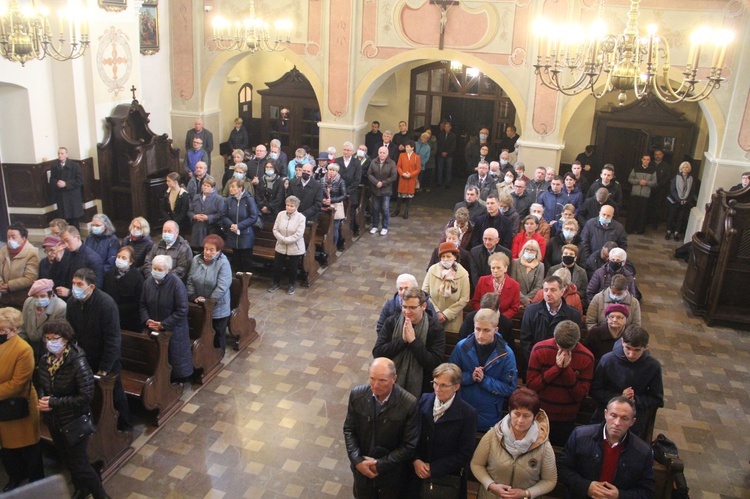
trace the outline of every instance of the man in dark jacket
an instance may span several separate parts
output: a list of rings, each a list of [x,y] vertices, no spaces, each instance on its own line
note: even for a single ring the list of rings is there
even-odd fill
[[[456,149],[456,136],[452,131],[452,125],[450,121],[445,121],[443,131],[438,132],[437,141],[437,155],[436,159],[437,177],[436,186],[442,186],[449,187],[452,179],[452,169],[453,159]]]
[[[357,233],[359,229],[356,223],[353,210],[356,210],[359,203],[359,187],[362,175],[362,168],[360,160],[354,156],[354,145],[348,141],[343,144],[342,157],[336,158],[335,163],[339,165],[339,172],[341,177],[344,181],[347,188],[347,195],[349,199],[349,209],[350,227],[353,233]],[[339,238],[339,245],[343,245],[343,238]]]
[[[653,454],[650,446],[629,430],[636,420],[636,411],[633,402],[626,397],[618,396],[608,402],[605,414],[605,423],[577,427],[573,432],[557,462],[559,479],[567,489],[566,497],[623,497],[643,499],[654,497]]]
[[[454,214],[459,208],[465,207],[469,212],[469,216],[471,220],[475,219],[485,213],[485,204],[480,198],[480,190],[478,186],[472,185],[465,186],[464,201],[455,204],[453,210]]]
[[[324,195],[322,184],[312,178],[313,170],[313,165],[307,164],[302,165],[302,177],[291,179],[289,183],[288,195],[293,195],[300,199],[300,203],[298,211],[306,217],[306,221],[311,223],[318,220],[318,216],[321,210]]]
[[[613,220],[614,214],[614,207],[605,204],[601,206],[598,217],[588,220],[585,224],[581,233],[581,243],[583,251],[587,255],[597,254],[601,249],[605,242],[612,241],[616,242],[618,247],[626,250],[628,245],[627,233],[621,223]]]
[[[399,497],[402,490],[407,464],[411,462],[420,434],[420,415],[415,397],[397,385],[396,365],[389,358],[375,358],[369,366],[369,383],[354,387],[350,393],[346,418],[343,429],[347,451],[354,477],[354,496],[360,498]]]
[[[494,227],[498,232],[500,240],[500,244],[506,248],[510,248],[515,235],[510,218],[505,216],[500,212],[498,198],[496,194],[492,194],[487,198],[486,205],[486,213],[472,219],[475,225],[472,235],[471,248],[475,247],[482,244],[482,239],[484,232],[487,228]]]
[[[113,396],[115,408],[119,411],[118,426],[119,430],[132,430],[128,404],[120,376],[121,366],[121,344],[119,310],[113,299],[98,288],[94,271],[86,267],[76,270],[72,278],[72,296],[67,302],[66,319],[75,331],[77,345],[83,349],[93,372],[102,375],[113,373],[118,375],[115,382]]]
[[[97,287],[102,287],[104,275],[103,264],[100,256],[94,251],[88,247],[84,246],[77,228],[73,226],[68,226],[61,235],[62,245],[58,247],[56,257],[59,262],[56,285],[56,291],[58,296],[65,297],[69,296],[72,283],[75,272],[82,268],[89,268],[94,272],[95,278],[95,283]]]
[[[67,148],[61,146],[58,150],[58,162],[51,167],[50,174],[49,185],[55,201],[57,205],[58,216],[65,219],[68,224],[78,228],[79,220],[84,214],[81,189],[84,181],[81,167],[79,163],[68,159],[68,153]]]
[[[379,129],[380,125],[379,121],[373,121],[371,125],[371,131],[365,135],[365,144],[370,155],[374,155],[377,151],[377,150],[383,142],[383,133]]]
[[[153,259],[158,255],[167,255],[171,257],[173,262],[171,272],[185,282],[189,274],[193,256],[189,243],[179,234],[179,227],[174,221],[168,221],[164,223],[162,233],[162,239],[158,244],[154,245],[149,253],[146,257],[141,270],[146,280],[151,274]]]
[[[614,179],[615,172],[613,164],[605,164],[599,178],[590,186],[586,195],[587,198],[594,197],[598,189],[605,188],[609,191],[609,198],[615,205],[619,209],[622,205],[622,189],[620,183]]]
[[[417,398],[422,394],[431,392],[432,371],[442,362],[445,349],[445,331],[434,313],[426,313],[427,307],[426,294],[420,288],[414,287],[406,290],[403,295],[402,313],[389,317],[379,331],[373,350],[373,357],[387,357],[394,361],[397,367],[399,385]]]
[[[489,256],[497,252],[503,252],[512,260],[512,254],[511,250],[501,245],[498,232],[494,227],[490,227],[484,230],[482,238],[482,244],[476,246],[471,249],[469,267],[470,265],[471,286],[472,290],[475,288],[480,277],[490,275],[490,267],[488,261]]]
[[[397,182],[398,174],[395,162],[389,156],[389,150],[387,146],[383,145],[377,151],[378,157],[371,162],[368,171],[368,180],[372,194],[372,227],[369,233],[374,234],[377,232],[381,214],[383,218],[382,229],[379,233],[384,236],[388,233],[390,214],[389,209],[392,190],[392,184]]]
[[[542,166],[538,166],[535,171],[534,178],[527,183],[527,192],[532,198],[532,203],[537,202],[540,195],[549,188],[549,183],[545,181],[546,173],[546,168]]]

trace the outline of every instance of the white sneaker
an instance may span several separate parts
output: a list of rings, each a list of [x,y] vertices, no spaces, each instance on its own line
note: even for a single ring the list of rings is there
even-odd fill
[[[380,232],[381,237],[382,236],[384,236],[388,233],[388,229],[387,228],[383,228]]]
[[[377,227],[372,227],[370,230],[370,234],[373,234],[377,233],[378,230]]]

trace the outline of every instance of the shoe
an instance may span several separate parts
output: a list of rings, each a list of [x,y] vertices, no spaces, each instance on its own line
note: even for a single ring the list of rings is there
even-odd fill
[[[20,482],[12,480],[5,485],[5,486],[2,490],[2,492],[7,492],[15,489],[20,486]]]
[[[270,293],[272,293],[279,289],[280,285],[276,283],[273,284],[266,290]]]
[[[665,236],[665,240],[668,240],[672,238],[672,234],[671,231],[667,231]]]
[[[295,286],[290,284],[287,290],[287,294],[289,295],[293,295],[295,292]]]
[[[409,212],[407,211],[405,211],[402,218],[404,219],[408,219],[409,217]]]
[[[676,232],[675,231],[674,237],[674,241],[679,241],[680,239],[680,234]]]
[[[301,281],[300,285],[303,287],[308,288],[310,287],[310,283],[308,279],[305,279]]]
[[[430,188],[428,187],[429,188],[425,188],[425,192],[428,193],[430,193]]]
[[[377,233],[378,230],[377,227],[372,227],[370,230],[370,234],[373,234]]]
[[[400,208],[397,208],[393,214],[391,214],[392,217],[396,217],[398,216],[400,212]]]
[[[383,228],[380,232],[380,235],[383,236],[387,235],[388,231],[388,229],[387,228]]]

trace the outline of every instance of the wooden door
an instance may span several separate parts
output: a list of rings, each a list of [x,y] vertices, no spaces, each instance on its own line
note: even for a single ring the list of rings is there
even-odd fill
[[[644,130],[633,128],[617,127],[613,126],[606,129],[605,136],[601,149],[602,153],[602,164],[610,163],[615,165],[615,171],[617,180],[621,183],[624,191],[629,193],[630,189],[630,185],[627,181],[628,176],[634,167],[640,164],[641,155],[646,152],[649,141],[649,134]]]

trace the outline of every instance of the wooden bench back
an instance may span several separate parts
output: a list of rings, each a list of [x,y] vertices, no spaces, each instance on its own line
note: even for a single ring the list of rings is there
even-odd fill
[[[121,361],[123,370],[141,374],[149,376],[153,374],[159,361],[160,353],[159,343],[147,332],[134,332],[123,330],[121,333]]]

